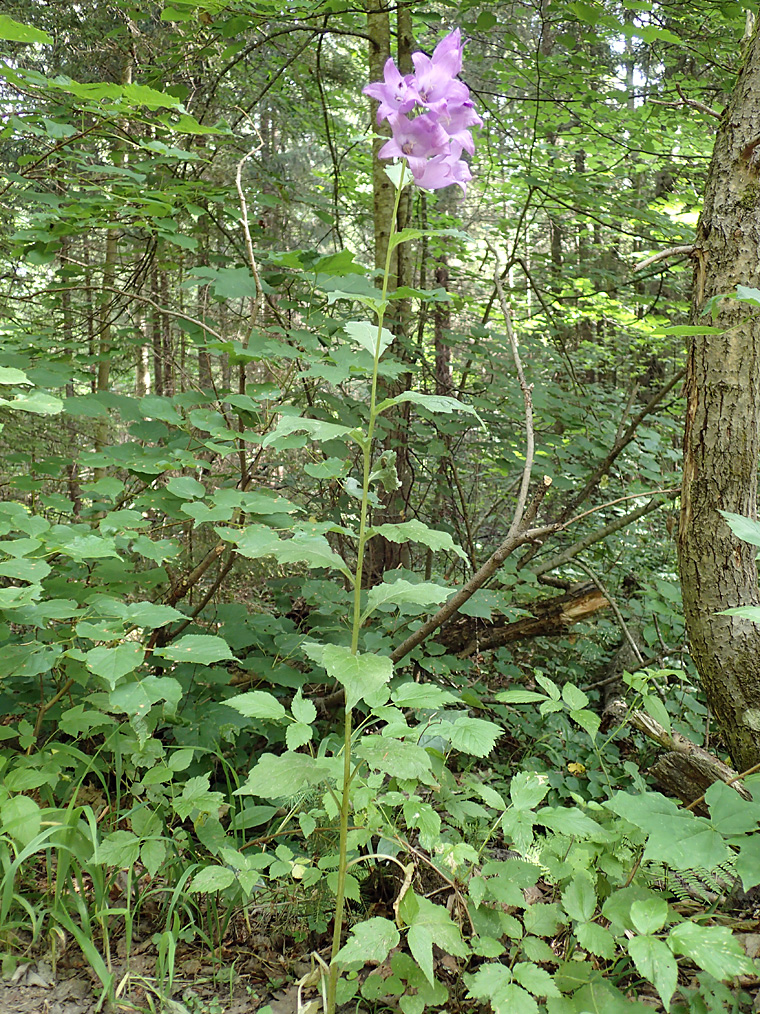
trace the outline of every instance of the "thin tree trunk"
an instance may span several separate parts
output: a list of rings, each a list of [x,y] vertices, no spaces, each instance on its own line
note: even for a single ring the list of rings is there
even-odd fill
[[[755,518],[760,427],[760,310],[723,298],[714,306],[712,323],[724,329],[721,335],[696,335],[691,342],[686,383],[687,407],[684,472],[679,537],[680,572],[689,643],[708,702],[721,727],[735,766],[742,771],[760,761],[760,624],[734,616],[718,615],[725,608],[760,604],[755,547],[737,540],[718,510]],[[692,320],[695,325],[710,323],[702,314],[709,299],[732,292],[737,284],[760,288],[760,37],[755,30],[730,103],[718,130],[696,242]]]

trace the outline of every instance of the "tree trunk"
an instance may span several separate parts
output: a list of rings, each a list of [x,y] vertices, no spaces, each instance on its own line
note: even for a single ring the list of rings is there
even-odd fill
[[[760,311],[727,298],[714,305],[712,323],[724,329],[722,335],[695,335],[690,346],[686,384],[687,404],[684,470],[679,538],[680,571],[689,643],[706,697],[722,729],[733,763],[741,771],[760,761],[760,625],[740,617],[717,615],[729,607],[760,604],[755,547],[737,540],[719,513],[720,509],[755,518],[760,427]],[[711,321],[702,315],[707,300],[733,291],[737,283],[760,288],[760,38],[756,30],[748,45],[745,62],[717,134],[695,248],[692,324],[703,326]]]

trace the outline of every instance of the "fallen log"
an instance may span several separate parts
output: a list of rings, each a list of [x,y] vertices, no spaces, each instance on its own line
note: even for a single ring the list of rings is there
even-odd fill
[[[456,620],[444,626],[436,639],[461,658],[465,658],[477,652],[488,651],[516,641],[543,636],[559,636],[565,634],[572,625],[609,606],[609,602],[592,582],[585,582],[563,595],[535,601],[525,606],[533,614],[508,623],[504,617],[489,621],[474,617],[458,616]]]
[[[735,770],[715,756],[676,731],[669,732],[646,712],[640,709],[630,710],[621,698],[607,705],[605,713],[618,721],[628,723],[665,748],[668,752],[658,759],[648,770],[661,788],[690,805],[701,798],[712,783],[719,780],[729,783],[746,799],[752,798]],[[694,808],[697,813],[705,815],[709,812],[700,801]]]

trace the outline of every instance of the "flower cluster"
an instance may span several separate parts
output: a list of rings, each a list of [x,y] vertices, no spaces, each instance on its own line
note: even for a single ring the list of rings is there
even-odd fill
[[[388,59],[384,68],[384,81],[373,82],[363,89],[364,93],[379,102],[377,117],[379,123],[387,118],[393,135],[378,152],[381,158],[405,158],[417,186],[427,190],[438,190],[455,183],[465,191],[467,182],[472,179],[467,162],[462,159],[462,151],[474,154],[474,142],[469,128],[483,122],[474,110],[468,87],[456,78],[462,67],[463,43],[458,29],[444,38],[436,47],[431,58],[422,52],[411,54],[416,73],[402,76],[392,59]],[[418,114],[410,118],[408,114],[415,110]]]

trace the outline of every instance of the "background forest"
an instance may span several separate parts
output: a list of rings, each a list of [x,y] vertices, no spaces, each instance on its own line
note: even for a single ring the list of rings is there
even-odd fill
[[[266,0],[69,3],[6,0],[0,19],[0,158],[6,179],[0,190],[0,931],[2,1011],[31,1011],[45,987],[75,1010],[202,1012],[479,1011],[507,1014],[757,1011],[760,760],[755,496],[758,420],[731,414],[754,398],[756,358],[733,387],[718,372],[736,361],[722,335],[754,333],[759,269],[709,279],[692,301],[693,257],[704,196],[719,178],[716,136],[750,107],[743,159],[752,167],[760,128],[754,4],[747,0],[540,0],[516,3]],[[397,189],[376,154],[389,133],[361,89],[380,78],[389,55],[405,75],[456,27],[466,41],[462,74],[479,117],[467,189]],[[685,421],[707,403],[686,357],[704,354],[722,404],[709,418],[729,448],[707,527],[678,525]],[[752,647],[733,663],[694,631],[729,606],[723,638]],[[750,236],[758,188],[752,170],[737,190],[731,234]],[[705,497],[685,490],[686,518],[701,517]],[[78,978],[87,984],[76,1002],[59,989]],[[748,459],[742,481],[725,463]]]

